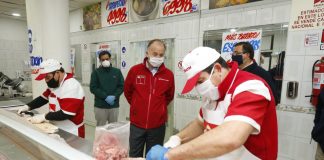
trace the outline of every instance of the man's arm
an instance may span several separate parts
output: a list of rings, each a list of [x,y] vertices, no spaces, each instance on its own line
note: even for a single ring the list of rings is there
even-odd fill
[[[166,99],[167,105],[174,99],[175,85],[174,80],[174,76],[173,73],[171,79],[170,88],[167,90],[166,95]]]
[[[34,109],[39,108],[44,105],[48,103],[48,100],[41,96],[40,96],[36,98],[27,104],[29,108],[29,110],[33,110]]]
[[[129,104],[131,104],[132,95],[134,90],[133,83],[136,83],[133,80],[132,69],[130,69],[127,76],[125,80],[124,87],[124,94]]]
[[[52,120],[59,121],[69,119],[73,117],[73,115],[70,115],[66,114],[61,110],[54,112],[50,112],[45,115],[45,119],[48,120]]]
[[[118,68],[119,76],[119,82],[118,80],[117,88],[114,94],[117,98],[118,97],[123,93],[124,87],[124,79],[122,74],[120,70]]]
[[[186,160],[190,159],[209,158],[220,156],[224,154],[228,153],[238,148],[244,144],[247,139],[254,129],[250,124],[244,122],[238,121],[230,121],[225,123],[205,133],[189,142],[179,146],[173,149],[166,153],[166,157],[170,160]]]
[[[177,134],[181,140],[181,144],[182,144],[186,143],[199,136],[202,134],[203,134],[204,129],[203,122],[201,122],[197,117],[196,119],[192,121],[183,129]]]
[[[100,86],[99,83],[100,85],[96,72],[96,70],[92,72],[91,77],[90,84],[90,88],[91,94],[92,92],[95,96],[101,98],[99,99],[104,99],[109,95],[106,92],[101,89],[100,90]]]

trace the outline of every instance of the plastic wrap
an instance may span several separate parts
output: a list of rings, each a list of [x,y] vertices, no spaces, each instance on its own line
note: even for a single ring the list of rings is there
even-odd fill
[[[104,126],[98,127],[96,128],[93,148],[93,152],[95,159],[100,160],[120,160],[126,158],[127,158],[128,154],[129,138],[130,124],[129,122],[114,122],[116,123],[111,123]]]

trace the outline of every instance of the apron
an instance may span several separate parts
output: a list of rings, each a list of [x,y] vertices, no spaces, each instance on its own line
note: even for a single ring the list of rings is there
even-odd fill
[[[217,103],[216,101],[204,100],[204,103],[202,107],[203,118],[204,120],[205,132],[217,126],[222,124],[224,121],[225,115],[227,114],[227,110],[231,102],[232,95],[227,93],[229,92],[227,90],[224,100]],[[241,147],[231,152],[218,157],[207,159],[210,160],[260,160],[259,158],[254,155],[250,152],[242,145]],[[234,81],[238,72],[238,70],[237,70],[234,77],[228,90],[231,88]],[[217,106],[215,110],[215,108],[216,104]]]

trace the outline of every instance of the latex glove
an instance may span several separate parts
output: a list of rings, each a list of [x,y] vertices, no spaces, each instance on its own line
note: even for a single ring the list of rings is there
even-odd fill
[[[20,114],[23,112],[31,110],[30,109],[28,105],[24,105],[24,106],[19,107],[17,113]]]
[[[109,96],[107,96],[105,100],[109,105],[114,105],[115,103],[115,96],[111,95]]]
[[[163,145],[165,148],[174,148],[180,145],[181,144],[181,140],[179,136],[175,135],[174,135],[172,136],[171,136],[167,142]]]
[[[146,160],[168,160],[165,156],[165,154],[168,150],[168,148],[163,147],[160,145],[156,145],[152,147],[149,151],[146,157]]]
[[[27,119],[29,121],[34,124],[41,123],[45,121],[46,121],[45,116],[45,114],[40,114],[36,115]]]

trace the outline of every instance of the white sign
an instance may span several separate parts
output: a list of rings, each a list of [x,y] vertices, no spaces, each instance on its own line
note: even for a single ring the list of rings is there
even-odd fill
[[[71,72],[74,76],[75,70],[75,48],[70,48],[70,60],[71,68]]]
[[[304,43],[305,47],[314,46],[318,46],[319,40],[319,34],[306,34],[305,37]]]
[[[102,27],[105,27],[120,24],[128,23],[128,9],[127,0],[107,0],[103,2],[102,1],[101,10],[101,21]]]
[[[324,0],[292,0],[292,2],[290,24],[289,30],[297,30],[314,29],[323,28],[324,26]]]
[[[195,12],[199,10],[199,0],[161,0],[160,7],[160,16],[162,17],[166,17],[171,16],[178,15]]]
[[[227,32],[223,33],[222,43],[221,54],[222,56],[226,61],[231,59],[231,56],[234,50],[234,45],[239,42],[250,42],[254,49],[254,58],[258,64],[259,62],[260,56],[261,42],[262,34],[262,30],[257,30],[255,31],[246,31],[231,33],[232,32]]]
[[[111,49],[109,44],[107,43],[101,43],[97,45],[96,55],[97,59],[97,66],[96,64],[97,68],[100,67],[101,63],[100,65],[100,61],[99,56],[100,52],[105,50],[111,52]]]

